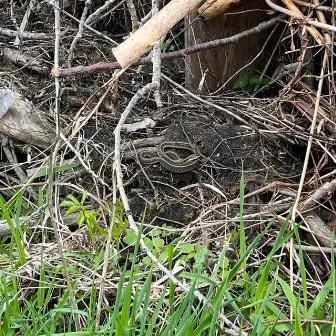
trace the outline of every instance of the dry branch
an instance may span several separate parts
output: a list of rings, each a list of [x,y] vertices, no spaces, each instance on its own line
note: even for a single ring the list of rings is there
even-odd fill
[[[21,35],[23,39],[32,40],[52,40],[53,37],[52,36],[45,33],[38,33],[26,32],[22,32]],[[0,35],[2,35],[10,37],[15,37],[19,34],[16,31],[0,27]]]
[[[164,53],[160,55],[161,60],[167,60],[184,57],[190,54],[198,52],[205,50],[219,47],[224,45],[236,43],[242,39],[261,32],[275,25],[283,20],[285,16],[284,15],[280,15],[270,20],[261,23],[255,27],[238,34],[232,36],[227,38],[216,40],[210,42],[198,44],[194,46],[176,51],[172,52]],[[92,73],[109,71],[113,69],[120,69],[121,65],[117,62],[108,62],[106,63],[100,63],[84,67],[82,66],[72,68],[64,69],[52,70],[52,75],[56,77],[62,77],[75,76]],[[136,64],[146,64],[151,63],[152,59],[151,55],[140,59]]]
[[[310,211],[309,213],[304,216],[307,224],[310,229],[316,233],[319,233],[315,236],[321,244],[326,247],[331,247],[331,242],[327,239],[323,238],[324,236],[330,238],[332,237],[333,233],[332,231],[325,223],[314,211]]]
[[[55,129],[49,122],[44,112],[34,107],[32,103],[19,94],[10,90],[0,90],[0,133],[1,133],[11,138],[42,148],[47,148],[55,141]]]
[[[310,8],[311,9],[315,9],[321,11],[328,11],[333,12],[331,11],[336,11],[336,8],[334,8],[327,6],[317,5],[313,5],[312,3],[299,0],[293,0],[293,4],[294,3],[301,6]]]
[[[168,33],[171,28],[203,0],[173,0],[168,4],[139,29],[134,33],[124,42],[117,47],[112,49],[114,55],[122,67],[125,68],[133,63],[140,58],[143,54],[166,34]]]
[[[275,10],[285,14],[297,20],[299,24],[308,24],[307,30],[311,34],[318,44],[324,44],[324,40],[322,35],[320,33],[316,28],[324,29],[332,31],[336,31],[336,27],[311,20],[303,15],[299,9],[291,2],[283,0],[283,1],[290,9],[285,8],[277,5],[270,0],[264,0],[268,5]]]
[[[33,0],[29,1],[27,9],[21,23],[19,31],[21,33],[17,35],[14,42],[14,46],[18,46],[19,45],[21,41],[19,40],[23,39],[23,34],[28,23],[29,18],[32,11],[35,5],[36,1],[37,0]]]
[[[30,69],[43,74],[47,74],[49,71],[48,67],[42,65],[42,63],[38,60],[28,55],[26,55],[17,50],[8,48],[4,48],[2,52],[3,52],[3,56],[10,62]]]

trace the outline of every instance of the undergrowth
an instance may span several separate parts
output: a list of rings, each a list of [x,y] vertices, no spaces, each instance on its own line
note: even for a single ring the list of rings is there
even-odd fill
[[[240,205],[241,220],[239,234],[232,234],[223,241],[222,250],[217,253],[211,251],[200,242],[190,243],[187,236],[177,237],[172,227],[166,226],[154,229],[143,229],[146,245],[173,273],[178,269],[177,277],[190,287],[190,292],[184,292],[158,270],[157,266],[139,248],[139,237],[128,230],[121,203],[117,203],[116,224],[113,230],[113,241],[103,303],[103,312],[98,323],[99,328],[95,331],[99,284],[104,255],[107,232],[98,222],[103,214],[96,210],[88,210],[86,204],[86,192],[79,201],[71,195],[60,205],[67,209],[67,214],[76,212],[79,226],[86,226],[94,249],[80,248],[76,251],[65,252],[72,289],[78,309],[72,310],[70,294],[65,282],[63,267],[57,249],[52,252],[46,250],[37,241],[42,235],[22,224],[20,219],[43,205],[45,197],[42,191],[36,205],[28,204],[21,193],[16,194],[8,201],[0,197],[1,216],[10,226],[12,233],[11,237],[2,239],[0,247],[1,268],[0,281],[0,336],[23,335],[65,335],[70,336],[105,335],[226,335],[227,331],[220,314],[224,314],[241,330],[235,334],[265,335],[334,335],[336,286],[334,254],[331,255],[332,266],[331,275],[321,287],[313,287],[307,280],[303,250],[299,250],[300,267],[294,291],[290,288],[288,274],[283,271],[284,260],[276,255],[292,236],[300,243],[297,224],[291,231],[285,221],[275,239],[274,245],[260,261],[257,256],[257,248],[272,228],[272,222],[247,246],[243,215],[243,196]],[[73,317],[76,313],[83,329],[75,332]],[[46,245],[52,241],[53,235],[49,230],[42,240]],[[231,243],[239,246],[229,258],[226,253]],[[206,297],[205,303],[199,301],[195,295],[196,289]],[[40,247],[33,254],[27,247]],[[46,215],[40,214],[40,222],[44,221]],[[245,188],[242,177],[241,192]],[[289,318],[291,310],[294,319]],[[31,271],[22,273],[26,268]]]

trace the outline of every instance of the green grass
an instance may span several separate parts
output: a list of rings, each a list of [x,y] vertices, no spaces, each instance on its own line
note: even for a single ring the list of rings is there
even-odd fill
[[[272,233],[272,221],[247,245],[246,240],[245,226],[242,218],[238,237],[233,231],[223,244],[223,249],[216,254],[200,244],[188,242],[188,237],[178,237],[167,233],[164,227],[146,232],[146,244],[157,257],[172,271],[177,264],[185,264],[185,271],[177,275],[191,288],[188,293],[183,292],[169,279],[159,285],[155,284],[163,275],[153,263],[139,250],[139,238],[128,232],[123,224],[122,205],[118,203],[118,216],[119,224],[112,247],[101,317],[98,324],[100,328],[95,332],[98,294],[105,247],[105,239],[97,239],[100,234],[102,238],[107,235],[103,229],[96,230],[100,216],[98,212],[86,211],[84,194],[79,202],[73,197],[66,203],[71,211],[79,210],[79,224],[89,226],[89,237],[96,236],[92,243],[93,248],[83,247],[74,252],[65,252],[72,289],[78,309],[72,309],[70,294],[63,275],[64,271],[57,249],[52,251],[29,252],[24,242],[29,240],[32,246],[40,242],[41,234],[19,226],[19,216],[29,213],[30,206],[21,193],[8,203],[0,196],[1,217],[8,222],[12,231],[11,237],[2,238],[0,248],[0,336],[21,335],[67,335],[71,336],[98,335],[134,336],[145,335],[224,335],[226,326],[219,315],[224,314],[249,335],[272,335],[279,333],[286,335],[336,335],[332,323],[336,324],[336,283],[334,255],[331,256],[331,275],[318,290],[308,285],[303,251],[299,249],[300,269],[300,279],[294,293],[290,289],[288,275],[281,270],[282,262],[274,257],[293,235],[301,247],[297,224],[290,232],[285,221],[274,240],[274,245],[256,267],[249,267],[252,262],[258,261],[258,246],[266,235]],[[233,257],[226,257],[229,241],[237,247]],[[244,208],[243,199],[244,182],[242,178],[240,212],[242,217]],[[74,316],[78,316],[83,330],[75,331]],[[198,301],[195,294],[196,289],[202,293],[207,302]],[[52,242],[53,236],[49,231],[44,238],[44,242]],[[294,321],[289,320],[290,307],[294,313]],[[38,207],[44,198],[41,193]]]

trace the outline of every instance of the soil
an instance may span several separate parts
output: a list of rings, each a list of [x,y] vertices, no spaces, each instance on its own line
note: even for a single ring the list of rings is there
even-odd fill
[[[175,226],[183,227],[199,216],[202,210],[214,203],[232,199],[239,195],[239,185],[243,170],[246,181],[254,182],[254,188],[259,188],[273,181],[276,177],[282,181],[295,182],[299,178],[297,167],[299,162],[289,151],[285,142],[278,138],[268,138],[245,126],[240,126],[229,120],[225,115],[216,113],[205,106],[196,103],[182,110],[172,107],[163,112],[143,115],[142,118],[149,117],[158,114],[163,116],[160,120],[156,120],[155,128],[146,129],[132,134],[124,134],[123,141],[136,143],[140,138],[144,141],[141,147],[152,146],[146,139],[159,139],[163,141],[185,142],[196,148],[201,155],[201,164],[197,170],[180,174],[167,171],[159,163],[147,166],[142,166],[135,156],[126,155],[124,163],[124,180],[130,200],[132,212],[138,221],[146,208],[146,222],[155,225],[161,225],[165,223]],[[104,144],[106,151],[111,153],[113,149],[110,144],[113,139],[110,128],[101,127],[98,138]],[[218,212],[213,218],[233,217],[238,208],[233,206],[232,209],[225,209],[225,213]],[[224,197],[203,185],[212,185],[223,193]],[[92,126],[85,129],[86,136],[90,128],[92,132]],[[256,202],[263,202],[259,198]],[[100,160],[95,160],[100,165]]]

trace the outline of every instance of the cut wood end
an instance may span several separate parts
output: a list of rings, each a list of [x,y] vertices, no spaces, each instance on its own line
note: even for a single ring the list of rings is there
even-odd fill
[[[51,71],[52,76],[55,77],[60,77],[60,73],[59,69],[57,69],[53,68]]]
[[[229,12],[236,7],[238,7],[243,4],[247,2],[247,0],[218,0],[215,2],[212,0],[207,0],[202,6],[198,8],[198,12],[202,18],[206,20],[214,18],[218,16]],[[255,1],[253,0],[248,0],[251,1]]]

